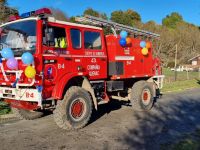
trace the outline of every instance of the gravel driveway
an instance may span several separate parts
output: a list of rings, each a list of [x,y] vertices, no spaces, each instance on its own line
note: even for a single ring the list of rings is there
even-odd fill
[[[87,149],[106,149],[104,150],[111,149],[115,150],[118,149],[150,149],[154,150],[159,149],[161,144],[170,142],[180,138],[185,134],[183,133],[191,132],[200,126],[200,89],[193,89],[180,93],[163,95],[161,99],[158,99],[152,111],[148,112],[134,112],[132,108],[119,102],[113,102],[107,105],[103,105],[99,108],[99,112],[94,115],[90,124],[84,128],[78,131],[65,131],[57,127],[53,120],[52,114],[48,116],[32,121],[23,121],[25,120],[0,124],[0,150],[10,150],[15,149],[24,150],[53,149],[51,150],[74,149],[80,150]]]

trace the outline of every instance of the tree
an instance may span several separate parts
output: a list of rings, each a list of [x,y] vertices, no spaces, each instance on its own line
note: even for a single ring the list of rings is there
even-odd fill
[[[155,23],[155,22],[151,20],[151,21],[146,22],[148,23],[143,24],[143,29],[149,31],[154,32],[158,32],[159,28],[161,27]]]
[[[125,16],[129,18],[130,20],[137,21],[141,22],[141,17],[136,11],[129,9],[128,10],[124,12]]]
[[[129,9],[126,11],[120,11],[122,10],[115,11],[111,13],[111,20],[118,23],[126,25],[133,26],[137,24],[139,22],[141,22],[141,17],[136,11]]]
[[[173,28],[172,29],[176,28],[176,27],[178,23],[183,21],[183,19],[181,15],[178,13],[175,12],[171,13],[172,14],[166,16],[162,21],[162,24],[167,27],[169,28]]]
[[[55,18],[55,19],[63,21],[68,21],[69,19],[67,15],[61,10],[57,8],[51,8],[52,13]]]
[[[86,15],[94,16],[95,17],[99,17],[99,13],[91,8],[89,8],[85,10],[83,14]]]
[[[123,11],[119,10],[121,11],[115,11],[111,13],[111,20],[115,22],[123,24],[125,22],[123,21],[124,19]]]
[[[5,5],[7,2],[7,0],[0,0],[0,3]]]
[[[77,18],[73,16],[69,18],[69,22],[76,23],[77,23],[76,19]],[[78,16],[77,15],[77,17],[78,17]]]
[[[107,21],[108,18],[106,14],[105,13],[101,13],[91,8],[89,8],[85,10],[83,14],[84,15],[88,15],[101,18],[104,19],[106,19]]]
[[[0,0],[0,22],[2,22],[6,21],[8,17],[14,14],[18,14],[18,11],[14,8],[9,7],[7,4],[7,0]]]

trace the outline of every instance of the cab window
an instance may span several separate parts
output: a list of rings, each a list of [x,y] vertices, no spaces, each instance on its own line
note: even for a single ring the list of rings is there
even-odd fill
[[[70,32],[71,36],[72,46],[74,49],[80,49],[81,47],[81,34],[80,30],[76,29],[71,29]]]
[[[50,31],[53,32],[54,38],[54,42],[50,43],[49,47],[50,45],[50,47],[61,48],[67,48],[68,44],[67,45],[66,32],[65,28],[63,28],[50,26],[49,25],[48,30],[52,30]],[[43,33],[43,44],[46,45],[47,45],[46,39],[45,36],[45,30],[46,30],[48,29],[44,28]]]
[[[99,32],[85,31],[84,34],[84,45],[85,49],[89,49],[100,50],[102,49],[101,37]]]

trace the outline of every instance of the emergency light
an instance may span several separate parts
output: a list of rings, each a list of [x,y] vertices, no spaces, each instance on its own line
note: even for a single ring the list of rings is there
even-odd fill
[[[50,9],[46,8],[41,8],[43,9],[36,10],[34,15],[48,14],[51,15],[52,13]]]
[[[19,16],[17,15],[10,16],[9,19],[10,22],[13,21],[20,19],[27,18],[32,16],[36,16],[40,15],[45,14],[51,15],[52,13],[50,9],[46,8],[44,8],[34,11],[24,13]]]
[[[13,15],[9,17],[9,22],[14,21],[20,19],[20,16],[18,15]]]
[[[33,16],[37,16],[43,14],[47,14],[51,15],[52,13],[50,9],[47,8],[44,8],[34,11],[24,13],[19,17],[23,18],[27,18]]]
[[[29,12],[21,14],[21,16],[19,17],[23,18],[27,18],[35,14],[35,11],[30,11],[32,12]]]

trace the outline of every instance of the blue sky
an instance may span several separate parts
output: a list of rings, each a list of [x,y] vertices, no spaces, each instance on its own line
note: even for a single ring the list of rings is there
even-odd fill
[[[136,11],[141,15],[143,23],[144,22],[146,22],[150,20],[153,20],[160,24],[161,24],[162,20],[162,18],[174,11],[180,13],[186,21],[197,25],[200,26],[200,0],[8,0],[8,4],[11,6],[18,8],[19,12],[21,13],[37,9],[43,7],[50,7],[59,8],[65,12],[68,16],[81,15],[86,8],[90,7],[96,10],[101,12],[105,12],[109,17],[111,13],[111,12],[115,10],[123,10],[132,9]]]

